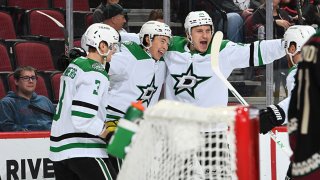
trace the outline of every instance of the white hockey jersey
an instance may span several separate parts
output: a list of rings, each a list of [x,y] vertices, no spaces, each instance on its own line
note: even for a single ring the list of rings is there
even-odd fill
[[[187,39],[182,37],[173,37],[169,50],[165,55],[164,58],[168,68],[166,79],[165,94],[165,98],[168,99],[191,103],[203,107],[222,106],[226,106],[228,101],[228,89],[214,73],[211,68],[210,49],[210,45],[206,53],[190,52],[187,46]],[[259,41],[249,44],[237,44],[230,41],[224,40],[220,46],[219,61],[219,68],[225,78],[228,78],[235,68],[243,68],[251,66],[257,66],[270,63],[284,56],[285,52],[281,45],[281,39],[277,40]]]
[[[59,102],[57,106],[56,113],[52,124],[50,142],[50,152],[49,157],[53,162],[76,157],[98,157],[103,158],[108,157],[106,153],[106,143],[101,139],[98,136],[103,130],[106,117],[107,95],[109,84],[107,73],[102,64],[90,59],[80,57],[73,61],[64,72],[60,81],[60,89]]]
[[[165,79],[166,67],[164,62],[162,58],[158,61],[154,60],[149,54],[144,51],[142,47],[137,44],[133,42],[124,42],[121,47],[121,52],[114,54],[110,63],[109,77],[110,77],[109,104],[107,110],[108,115],[108,119],[113,120],[118,119],[124,115],[127,109],[133,101],[142,100],[144,107],[148,107],[158,102],[161,90]]]
[[[286,79],[286,85],[288,93],[288,95],[285,99],[278,103],[279,106],[284,110],[286,118],[285,117],[285,122],[283,124],[287,123],[288,121],[288,113],[289,105],[291,97],[291,93],[295,85],[295,76],[297,72],[297,70],[296,66],[294,66],[289,69],[289,72]]]

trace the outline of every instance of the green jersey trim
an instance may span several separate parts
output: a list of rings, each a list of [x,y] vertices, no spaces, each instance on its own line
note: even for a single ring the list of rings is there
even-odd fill
[[[50,146],[50,151],[53,152],[59,152],[70,149],[77,148],[101,148],[105,149],[106,148],[106,144],[94,143],[71,143],[69,144],[63,145],[58,147],[54,147]]]
[[[106,118],[107,116],[107,119],[119,120],[121,117],[119,116],[107,114]]]
[[[71,64],[73,64],[77,66],[85,72],[89,72],[92,71],[101,73],[103,75],[108,78],[108,75],[104,68],[102,64],[98,62],[88,58],[82,58],[80,57],[71,62]]]
[[[141,46],[134,42],[128,41],[126,42],[123,43],[123,44],[131,53],[137,60],[149,60],[150,58],[150,56],[145,52]]]
[[[260,45],[261,41],[259,41],[258,48],[258,54],[259,66],[264,65],[262,58]]]
[[[76,116],[84,118],[90,118],[94,117],[94,115],[82,112],[76,111],[72,111],[72,116]]]
[[[222,51],[230,41],[228,40],[223,40],[220,46],[220,51]]]
[[[100,158],[96,158],[96,159],[98,162],[100,166],[100,168],[101,166],[103,170],[105,175],[107,176],[107,179],[112,179],[111,175],[107,167],[106,168],[106,163]]]
[[[188,41],[185,37],[175,36],[174,36],[171,41],[168,52],[169,51],[176,51],[182,53],[186,52],[184,48],[188,43]],[[195,51],[189,52],[192,54],[198,54],[202,56],[203,56],[207,55],[211,53],[211,47],[212,41],[211,41],[206,51],[207,52],[201,53],[197,51]],[[229,41],[227,40],[223,40],[220,46],[220,51],[224,49]]]
[[[295,66],[293,66],[288,70],[288,74],[290,74],[292,70],[293,71],[295,69],[297,69],[297,66],[293,65]]]
[[[185,46],[188,42],[188,40],[184,37],[177,36],[173,36],[171,40],[170,44],[168,48],[168,51],[177,51],[181,53],[186,52],[184,48]]]

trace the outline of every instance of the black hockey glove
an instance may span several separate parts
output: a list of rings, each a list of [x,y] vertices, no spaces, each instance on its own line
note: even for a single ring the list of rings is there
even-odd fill
[[[81,56],[87,57],[85,56],[87,56],[86,52],[83,48],[77,47],[73,47],[75,48],[70,49],[69,53],[69,57],[64,54],[61,55],[57,61],[57,69],[61,71],[63,71],[67,68],[71,61]]]
[[[264,109],[263,109],[259,111],[260,123],[260,133],[265,134],[269,131],[273,129],[274,127],[282,125],[285,120],[285,114],[282,108],[277,105],[271,105]]]
[[[70,61],[71,61],[77,58],[82,56],[85,57],[87,56],[87,54],[85,50],[83,48],[79,47],[75,47],[73,48],[69,51],[69,55]]]
[[[115,131],[118,123],[118,120],[114,121],[109,121],[105,122],[105,126],[107,131],[108,131],[108,133],[105,139],[105,142],[108,143]]]

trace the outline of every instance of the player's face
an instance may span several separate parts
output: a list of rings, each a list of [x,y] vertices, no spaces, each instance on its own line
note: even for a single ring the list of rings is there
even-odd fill
[[[120,31],[123,27],[126,22],[125,16],[123,14],[119,14],[113,17],[112,18],[113,23],[114,25],[114,29],[118,31]]]
[[[296,46],[294,44],[290,45],[290,47],[288,48],[288,52],[292,53],[293,54],[296,50]]]
[[[154,36],[154,37],[152,41],[152,45],[149,50],[149,53],[150,51],[152,57],[156,60],[158,60],[167,52],[169,44],[170,38],[166,36]]]
[[[191,30],[191,34],[193,46],[191,45],[190,49],[192,50],[196,50],[202,53],[206,52],[207,50],[212,37],[212,30],[210,26],[208,25],[203,25],[205,26],[201,26],[193,27]]]
[[[107,50],[109,50],[109,53],[107,57],[106,56],[106,61],[109,62],[111,61],[112,55],[116,52],[119,47],[118,48],[118,44],[112,44],[109,46],[107,46]]]
[[[300,51],[296,53],[296,54],[292,56],[292,53],[293,55],[296,51],[296,45],[295,43],[291,43],[288,49],[288,53],[289,53],[291,54],[287,54],[287,59],[289,63],[289,67],[291,67],[291,65],[293,65],[290,59],[290,55],[291,56],[293,63],[296,64],[302,59],[301,53]]]
[[[107,0],[107,3],[110,4],[115,4],[119,3],[119,0]]]
[[[18,80],[15,81],[15,83],[18,89],[19,93],[20,93],[24,94],[29,95],[33,93],[36,87],[37,79],[37,78],[34,71],[22,71],[20,76]]]

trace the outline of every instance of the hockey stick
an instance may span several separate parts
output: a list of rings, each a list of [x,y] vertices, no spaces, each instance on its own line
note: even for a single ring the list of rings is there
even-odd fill
[[[65,48],[65,54],[68,58],[69,56],[69,47],[68,32],[67,30],[62,23],[61,23],[56,19],[49,15],[41,11],[37,10],[36,12],[38,12],[38,13],[47,17],[52,20],[55,24],[61,28],[64,34]]]
[[[239,100],[242,105],[249,106],[249,105],[237,91],[228,81],[222,74],[219,68],[219,63],[218,59],[220,48],[221,43],[223,38],[223,34],[221,31],[217,31],[214,36],[212,41],[211,48],[211,67],[220,80],[224,83],[235,97]]]
[[[223,37],[223,33],[221,31],[217,31],[214,36],[212,40],[211,49],[211,67],[214,72],[217,76],[228,88],[231,92],[239,101],[242,105],[249,106],[249,105],[244,99],[230,83],[223,75],[220,70],[219,67],[219,59],[218,59],[220,48],[222,41]],[[292,151],[287,148],[284,144],[284,143],[277,139],[276,134],[271,131],[269,131],[270,136],[273,141],[279,146],[281,150],[283,150],[285,154],[286,154],[290,157],[292,153]]]

